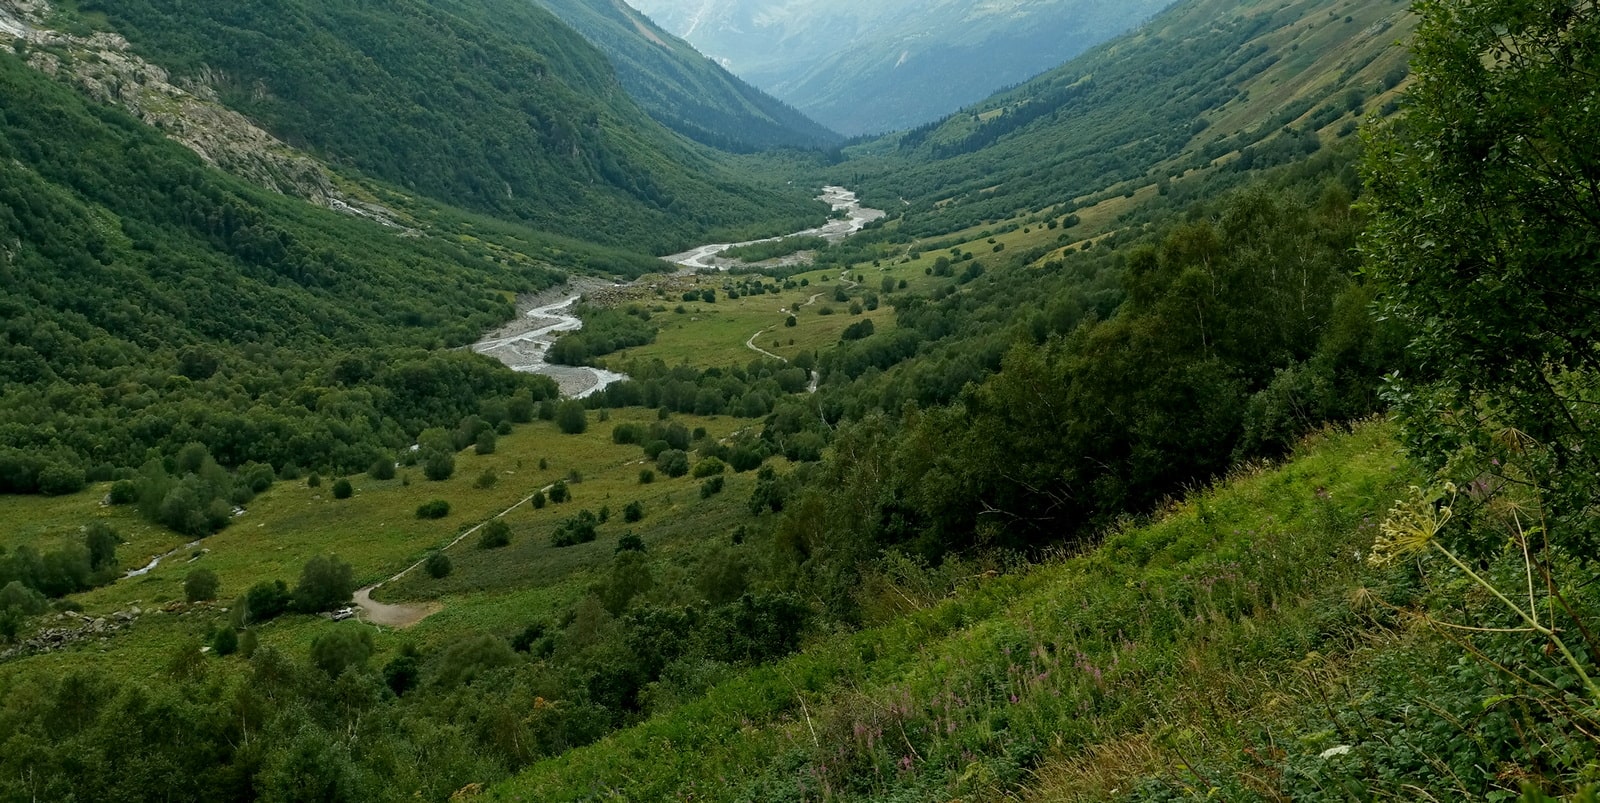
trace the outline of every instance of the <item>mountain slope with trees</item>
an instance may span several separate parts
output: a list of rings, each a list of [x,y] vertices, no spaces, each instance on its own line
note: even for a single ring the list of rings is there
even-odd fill
[[[410,0],[377,8],[362,3],[252,2],[197,6],[164,0],[106,3],[90,0],[77,8],[127,37],[141,55],[185,80],[213,86],[224,102],[277,136],[339,168],[349,169],[451,205],[587,240],[668,254],[716,233],[798,222],[815,213],[813,202],[798,190],[756,184],[707,149],[684,142],[645,116],[620,87],[604,55],[540,6],[511,0],[459,0],[434,4]]]
[[[726,150],[747,151],[778,147],[825,148],[838,144],[843,138],[789,106],[741,80],[619,0],[541,0],[542,4],[604,52],[613,64],[620,82],[639,105],[662,124],[701,143]]]
[[[1406,74],[1406,51],[1396,44],[1416,23],[1402,1],[1276,0],[1258,3],[1207,1],[1176,4],[1135,33],[1107,44],[1008,92],[1004,92],[947,118],[864,147],[850,166],[870,203],[910,205],[905,208],[902,226],[916,234],[944,233],[1011,217],[1019,210],[1063,217],[1081,205],[1155,186],[1182,198],[1213,194],[1215,186],[1202,180],[1184,197],[1185,175],[1244,172],[1303,159],[1326,142],[1353,134],[1362,114],[1383,108]]]

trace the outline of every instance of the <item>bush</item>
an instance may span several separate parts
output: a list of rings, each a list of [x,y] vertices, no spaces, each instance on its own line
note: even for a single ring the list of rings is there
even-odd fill
[[[108,502],[113,505],[125,505],[134,503],[138,499],[136,484],[131,480],[124,479],[114,482],[110,488]]]
[[[184,581],[184,588],[186,600],[192,602],[215,600],[218,595],[220,587],[220,580],[214,572],[205,568],[201,568],[190,571]]]
[[[235,629],[229,625],[225,625],[216,631],[211,640],[212,649],[219,656],[226,656],[237,652],[239,646],[238,635]]]
[[[509,545],[511,532],[508,524],[499,518],[491,521],[482,528],[477,546],[481,549],[492,549],[505,547]]]
[[[448,479],[452,476],[455,469],[454,457],[451,453],[440,450],[431,450],[422,458],[424,476],[433,481],[443,481]]]
[[[655,475],[654,471],[650,469],[641,469],[638,476],[638,481],[641,485],[654,483]]]
[[[743,473],[760,467],[763,461],[762,455],[756,450],[750,447],[741,445],[735,448],[730,455],[729,463],[735,472]]]
[[[875,331],[875,327],[871,319],[866,319],[849,325],[841,334],[841,340],[847,341],[860,340],[872,335]]]
[[[723,476],[719,475],[709,479],[700,486],[700,498],[707,499],[716,494],[720,493],[724,489],[725,479]]]
[[[354,571],[350,564],[331,554],[315,556],[308,561],[303,568],[299,582],[293,594],[293,602],[295,610],[305,613],[314,613],[332,609],[350,600],[355,589]]]
[[[332,486],[332,494],[335,499],[341,500],[350,498],[353,493],[353,488],[348,479],[340,477]]]
[[[446,500],[435,499],[418,506],[416,510],[416,517],[419,519],[440,519],[446,517],[450,511],[450,505]]]
[[[441,551],[435,551],[429,555],[424,564],[425,571],[434,579],[442,579],[450,575],[453,569],[453,564],[449,557]]]
[[[647,431],[643,425],[635,423],[624,423],[613,426],[612,439],[615,444],[640,444],[645,436]]]
[[[487,455],[492,454],[496,451],[497,445],[497,437],[494,431],[485,428],[478,436],[475,445],[475,453],[479,455]]]
[[[309,477],[307,481],[307,486],[310,488],[320,488],[322,484],[322,480],[319,473],[313,472]]]
[[[786,317],[785,324],[786,327],[796,327],[798,323],[796,316],[791,314]]]
[[[657,459],[662,452],[666,451],[672,447],[667,441],[658,439],[647,442],[642,448],[647,458],[653,460]]]
[[[337,678],[349,667],[363,667],[374,651],[373,641],[369,630],[363,627],[341,626],[321,634],[313,640],[310,653],[313,664],[331,677]]]
[[[587,418],[587,411],[581,402],[574,400],[566,400],[561,403],[555,417],[558,428],[566,435],[580,434],[586,431],[588,423]]]
[[[623,514],[623,520],[627,523],[632,523],[640,521],[644,516],[644,508],[641,502],[635,500],[624,507]]]
[[[395,461],[391,455],[384,455],[376,458],[368,470],[368,475],[375,480],[393,480],[396,473]]]
[[[550,487],[549,498],[551,502],[558,504],[564,503],[571,500],[571,494],[566,481],[557,481]]]
[[[235,608],[240,624],[248,624],[268,621],[280,615],[288,609],[291,598],[286,584],[281,580],[259,582],[250,587]]]
[[[642,553],[647,551],[643,540],[636,534],[630,531],[620,537],[614,551],[615,553],[630,552],[638,552]]]
[[[86,474],[81,467],[60,463],[50,463],[42,468],[38,476],[39,491],[46,495],[66,495],[82,490],[87,484]]]
[[[699,461],[693,468],[693,477],[699,479],[723,474],[726,469],[726,464],[721,460],[714,456]]]
[[[547,505],[548,501],[544,492],[542,489],[535,492],[535,493],[531,499],[531,503],[534,509],[542,509]]]
[[[485,469],[475,482],[475,487],[479,489],[489,489],[494,487],[498,481],[498,475],[491,469]]]
[[[551,542],[552,546],[560,548],[594,541],[597,537],[596,527],[598,522],[596,516],[588,510],[582,510],[577,515],[562,522],[552,534]]]
[[[658,469],[670,477],[681,477],[689,472],[689,463],[687,453],[679,449],[670,449],[660,453],[656,460],[656,465]]]

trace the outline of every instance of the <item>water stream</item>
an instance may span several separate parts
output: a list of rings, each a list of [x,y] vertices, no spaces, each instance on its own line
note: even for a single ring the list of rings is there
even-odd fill
[[[624,374],[593,367],[558,365],[547,362],[546,357],[551,346],[561,334],[582,329],[582,320],[572,313],[582,295],[568,293],[563,299],[529,309],[515,321],[480,340],[471,347],[473,351],[495,358],[515,371],[545,375],[556,381],[563,397],[584,398],[628,377]],[[863,207],[854,193],[842,186],[824,187],[819,199],[827,202],[834,211],[846,214],[830,219],[825,225],[785,236],[817,236],[836,242],[859,231],[869,223],[884,217],[885,211]],[[773,237],[739,243],[710,244],[662,258],[688,271],[726,268],[716,263],[716,255],[731,248],[783,239]]]

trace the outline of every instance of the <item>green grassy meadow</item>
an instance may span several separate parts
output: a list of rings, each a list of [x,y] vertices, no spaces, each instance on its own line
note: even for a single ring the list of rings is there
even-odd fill
[[[1368,424],[1349,434],[1316,435],[1285,466],[1242,469],[1225,482],[1173,504],[1147,524],[1128,524],[1094,550],[999,576],[980,570],[917,597],[883,595],[883,624],[853,633],[818,637],[798,655],[742,674],[712,689],[704,698],[536,766],[494,791],[499,800],[872,798],[895,791],[910,799],[993,799],[1024,787],[1042,799],[1098,800],[1119,797],[1117,783],[1142,776],[1181,775],[1189,754],[1230,755],[1256,737],[1258,721],[1314,702],[1313,687],[1293,684],[1297,661],[1311,653],[1332,662],[1360,639],[1361,623],[1339,596],[1364,581],[1361,556],[1375,533],[1374,522],[1411,474],[1387,426]],[[1315,753],[1330,744],[1326,736],[1295,748]]]

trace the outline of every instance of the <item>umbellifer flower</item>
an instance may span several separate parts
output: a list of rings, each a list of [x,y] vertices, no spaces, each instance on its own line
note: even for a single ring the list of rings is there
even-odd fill
[[[1447,493],[1453,502],[1457,489],[1453,483],[1445,482],[1442,494],[1429,494],[1412,485],[1407,499],[1397,501],[1379,527],[1380,533],[1368,558],[1371,564],[1377,566],[1387,565],[1397,560],[1426,552],[1453,514],[1450,506],[1438,503]]]

